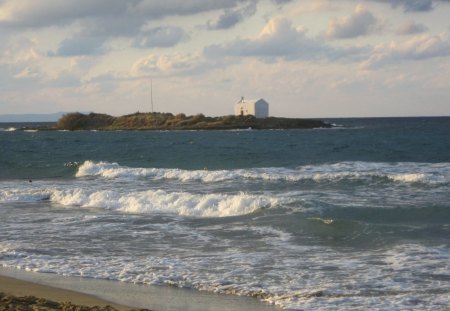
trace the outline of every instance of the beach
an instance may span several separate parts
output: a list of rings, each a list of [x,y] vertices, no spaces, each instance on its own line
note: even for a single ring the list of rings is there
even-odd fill
[[[119,305],[115,303],[109,302],[94,296],[78,292],[49,286],[0,275],[0,308],[3,310],[16,310],[19,306],[21,310],[31,310],[37,308],[44,308],[47,310],[69,310],[75,307],[85,306],[82,310],[130,310],[131,308]]]
[[[223,295],[171,287],[140,285],[113,281],[62,276],[50,273],[38,273],[0,267],[0,293],[7,296],[22,297],[15,302],[19,305],[24,302],[38,307],[39,299],[49,300],[58,303],[62,306],[68,306],[67,301],[74,305],[90,307],[94,310],[152,310],[195,311],[199,310],[222,311],[273,311],[281,309],[268,304],[264,304],[253,298],[230,295]],[[5,305],[1,302],[0,306],[4,309]],[[5,296],[1,296],[0,301],[4,300]],[[11,297],[6,297],[9,302]]]

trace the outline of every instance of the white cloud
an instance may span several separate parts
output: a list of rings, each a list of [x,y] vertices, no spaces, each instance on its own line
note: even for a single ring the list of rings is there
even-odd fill
[[[198,56],[188,54],[176,53],[164,54],[160,55],[152,54],[139,60],[133,64],[130,74],[132,77],[149,76],[158,76],[181,75],[195,71],[202,62]]]
[[[277,17],[270,20],[256,38],[244,39],[238,39],[232,42],[207,46],[204,50],[204,54],[209,58],[234,57],[256,57],[269,62],[272,62],[278,59],[289,60],[312,60],[319,61],[324,60],[351,59],[365,53],[366,48],[362,47],[344,48],[337,49],[330,46],[318,39],[308,37],[306,28],[302,27],[294,27],[291,21],[282,17]]]
[[[152,77],[165,104],[159,111],[218,114],[229,113],[229,104],[241,95],[264,96],[276,105],[278,115],[316,116],[331,115],[377,115],[384,109],[384,114],[394,111],[391,107],[398,105],[397,114],[409,114],[409,104],[423,93],[428,96],[438,88],[441,103],[448,104],[448,88],[450,45],[448,35],[430,36],[421,21],[431,28],[429,33],[448,29],[449,24],[443,11],[450,5],[450,0],[362,0],[316,0],[312,1],[266,0],[167,0],[163,1],[145,0],[0,0],[0,97],[10,111],[39,110],[49,103],[47,110],[59,111],[63,110],[96,111],[121,114],[141,110],[148,97],[148,78]],[[381,31],[388,22],[399,27],[396,33],[412,35],[389,42],[394,34]],[[440,77],[430,92],[432,77]],[[357,3],[363,3],[368,8],[353,9]],[[328,38],[349,40],[325,40],[329,20]],[[417,22],[400,23],[413,17]],[[345,16],[331,21],[332,16]],[[441,113],[449,110],[442,105]],[[427,114],[426,107],[419,112]]]
[[[226,44],[216,45],[212,45],[205,48],[205,54],[210,57],[223,56],[253,56],[265,58],[306,58],[304,59],[320,58],[321,51],[326,47],[319,42],[306,36],[306,29],[302,28],[294,28],[289,20],[279,17],[270,20],[256,38],[252,39],[237,39],[236,41]]]
[[[17,64],[24,63],[34,62],[42,56],[40,52],[36,47],[36,43],[32,40],[28,39],[24,37],[20,37],[15,39],[10,38],[6,43],[4,48],[0,52],[0,64],[6,64],[13,65]]]
[[[19,88],[31,86],[41,79],[44,75],[40,67],[40,60],[44,57],[36,47],[36,43],[33,41],[22,37],[8,40],[8,43],[4,49],[0,51],[0,79],[1,81],[0,90],[10,88],[12,84]]]
[[[36,79],[41,77],[42,75],[38,67],[34,66],[27,66],[21,71],[15,75],[14,76],[15,79]]]
[[[330,39],[346,39],[353,38],[370,34],[380,29],[380,23],[378,19],[369,11],[361,5],[357,5],[354,11],[351,15],[332,19],[329,23],[328,28],[326,33],[326,37]]]
[[[330,2],[325,0],[317,0],[313,2],[303,2],[293,9],[291,13],[294,15],[305,15],[303,14],[322,12],[329,11],[333,11],[337,10],[337,6]]]
[[[221,28],[231,27],[233,22],[233,14],[242,19],[255,13],[257,0],[252,0],[250,4],[242,5],[242,0],[224,0],[220,1],[198,0],[168,0],[164,1],[142,0],[81,0],[77,1],[65,0],[42,0],[38,1],[28,0],[7,0],[0,4],[0,29],[6,29],[10,32],[18,32],[28,29],[35,31],[45,28],[64,26],[71,35],[61,41],[58,48],[48,53],[52,56],[97,55],[107,52],[106,44],[117,38],[127,38],[136,47],[148,48],[159,47],[171,47],[188,38],[186,31],[180,27],[174,26],[159,26],[147,31],[145,29],[148,24],[167,17],[193,16],[200,13],[225,10],[226,14],[219,18],[214,27]]]
[[[46,89],[56,87],[76,87],[80,85],[80,79],[92,65],[88,61],[74,60],[58,60],[54,63],[50,62],[46,55],[39,50],[37,41],[32,40],[22,37],[10,39],[6,48],[0,51],[0,90],[3,98],[7,93],[14,97],[22,97],[26,93],[30,96],[36,92],[44,91]]]
[[[387,44],[381,44],[375,47],[369,59],[362,63],[362,68],[368,69],[386,66],[391,64],[395,64],[406,61],[417,61],[440,57],[450,56],[450,41],[447,35],[439,35],[423,34],[402,42],[397,42],[393,41]]]

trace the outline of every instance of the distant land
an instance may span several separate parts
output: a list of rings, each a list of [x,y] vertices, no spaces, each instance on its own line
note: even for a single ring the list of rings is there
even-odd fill
[[[56,122],[66,113],[62,112],[57,112],[59,113],[45,114],[8,114],[0,115],[0,122],[2,123],[6,123],[29,122]]]
[[[59,119],[55,125],[47,128],[49,130],[101,130],[105,131],[112,130],[216,130],[239,129],[300,129],[323,128],[331,127],[331,125],[320,120],[310,119],[286,118],[271,117],[265,118],[256,118],[253,116],[236,116],[232,115],[217,117],[209,117],[199,114],[191,116],[187,116],[182,113],[175,115],[171,113],[142,113],[138,112],[133,114],[116,117],[105,114],[89,113],[90,114],[74,113],[70,113],[66,114]]]

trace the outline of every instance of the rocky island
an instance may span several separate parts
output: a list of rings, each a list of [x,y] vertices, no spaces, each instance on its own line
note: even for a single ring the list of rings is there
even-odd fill
[[[243,129],[297,129],[328,128],[332,126],[320,120],[292,118],[281,118],[277,117],[259,118],[250,115],[244,116],[235,116],[231,115],[218,117],[209,117],[199,114],[191,116],[187,116],[182,113],[176,115],[169,113],[142,113],[138,112],[133,114],[116,117],[105,114],[91,113],[87,114],[77,113],[68,113],[61,117],[55,125],[49,128],[59,130],[102,130],[106,131],[111,130],[220,130]]]

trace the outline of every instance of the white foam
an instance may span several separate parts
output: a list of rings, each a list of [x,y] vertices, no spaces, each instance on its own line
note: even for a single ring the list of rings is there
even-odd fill
[[[394,181],[399,182],[409,183],[426,182],[427,180],[431,180],[431,178],[430,177],[426,178],[428,177],[424,174],[418,173],[420,174],[397,174],[389,175],[388,178]]]
[[[96,176],[107,178],[142,178],[149,177],[156,180],[165,179],[176,179],[182,181],[194,181],[199,180],[207,182],[217,181],[221,181],[229,179],[233,179],[234,176],[233,171],[227,171],[223,170],[219,171],[195,170],[191,171],[178,169],[143,168],[137,168],[123,167],[116,163],[100,162],[96,163],[91,161],[85,161],[79,168],[76,174],[76,177]]]
[[[319,217],[311,217],[306,219],[311,220],[318,221],[326,225],[330,225],[334,223],[335,221],[332,219],[323,219]]]
[[[19,202],[35,202],[45,200],[50,197],[51,191],[44,189],[0,189],[0,203]]]
[[[157,180],[171,179],[184,182],[199,181],[207,183],[246,179],[278,182],[282,181],[295,182],[306,180],[318,182],[338,182],[344,180],[365,180],[373,178],[386,178],[394,182],[405,183],[428,183],[433,184],[450,182],[450,163],[383,163],[361,162],[343,162],[330,164],[308,165],[295,168],[259,168],[228,170],[187,170],[167,168],[134,168],[123,166],[116,163],[85,161],[79,168],[75,176],[80,177],[94,176],[105,178],[129,178],[133,179],[146,178]]]
[[[8,132],[12,132],[17,130],[18,129],[14,127],[11,127],[7,128],[0,128],[0,131]]]
[[[429,248],[418,245],[406,245],[394,247],[393,251],[381,250],[376,253],[362,252],[352,257],[331,248],[317,246],[309,248],[304,245],[301,251],[291,252],[287,249],[281,248],[271,254],[264,251],[245,253],[229,248],[220,253],[206,253],[201,256],[192,256],[182,257],[169,253],[162,257],[150,255],[137,259],[125,254],[117,256],[97,256],[78,253],[70,253],[63,256],[51,256],[38,252],[32,253],[29,248],[0,242],[0,264],[6,267],[12,267],[35,272],[54,273],[70,276],[115,280],[140,284],[165,285],[202,290],[211,292],[255,297],[283,308],[297,310],[347,310],[358,305],[362,309],[384,310],[391,309],[414,309],[413,299],[421,302],[419,307],[432,310],[449,304],[448,286],[445,282],[428,278],[418,282],[422,275],[434,274],[448,276],[449,271],[445,261],[448,257],[448,249],[444,247]],[[386,263],[375,265],[370,263],[375,257]],[[264,273],[258,273],[260,267]],[[334,270],[326,269],[331,266]],[[260,231],[267,231],[265,227]]]
[[[203,217],[222,217],[235,216],[247,214],[254,212],[260,209],[276,206],[278,202],[278,198],[258,195],[252,195],[244,193],[234,194],[195,194],[183,192],[168,192],[161,190],[152,190],[141,192],[133,192],[122,194],[115,191],[106,190],[94,191],[83,189],[75,189],[71,190],[56,190],[51,194],[50,199],[53,202],[68,206],[94,207],[112,209],[128,213],[170,213],[184,216]]]

